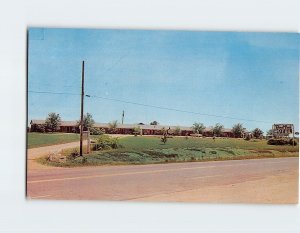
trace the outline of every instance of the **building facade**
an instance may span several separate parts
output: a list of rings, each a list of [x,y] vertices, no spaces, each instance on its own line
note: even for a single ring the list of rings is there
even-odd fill
[[[169,135],[188,136],[193,135],[194,131],[192,127],[180,126],[156,125],[140,124],[117,124],[116,128],[112,131],[109,123],[95,123],[93,127],[96,128],[101,129],[108,134],[112,133],[117,134],[135,134],[137,128],[141,135],[162,135],[166,130]],[[75,121],[61,121],[61,123],[58,131],[66,133],[80,133],[79,124]],[[44,120],[31,120],[30,125],[30,132],[42,132],[38,129],[42,129],[45,122]],[[220,137],[235,137],[231,129],[225,128],[221,131]],[[210,126],[204,129],[204,130],[201,136],[206,137],[213,137],[214,135],[213,130]]]

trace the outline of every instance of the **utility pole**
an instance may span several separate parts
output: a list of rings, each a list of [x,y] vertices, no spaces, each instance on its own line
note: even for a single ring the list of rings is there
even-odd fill
[[[295,135],[294,124],[292,125],[293,137],[293,146],[295,146]]]
[[[83,148],[82,149],[83,145],[83,120],[84,104],[84,61],[82,61],[82,78],[81,95],[81,110],[80,127],[80,156],[82,156]]]
[[[124,118],[124,111],[123,109],[122,116],[122,124],[123,126]]]

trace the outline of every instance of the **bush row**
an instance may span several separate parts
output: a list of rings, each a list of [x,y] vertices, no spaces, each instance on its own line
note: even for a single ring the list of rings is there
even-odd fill
[[[291,139],[285,139],[283,138],[277,139],[271,138],[273,139],[269,139],[267,143],[270,145],[293,145],[297,145],[297,142],[295,140]],[[294,140],[294,144],[293,143]]]

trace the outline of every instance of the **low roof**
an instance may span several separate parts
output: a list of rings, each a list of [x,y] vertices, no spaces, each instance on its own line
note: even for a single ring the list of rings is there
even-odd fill
[[[173,130],[179,127],[181,131],[182,130],[189,131],[193,131],[193,127],[181,126],[158,125],[147,125],[149,124],[139,125],[138,123],[136,124],[117,124],[117,128],[120,129],[132,129],[138,127],[141,129],[152,130],[161,130],[164,128]],[[61,121],[61,126],[69,126],[73,127],[78,126],[78,125],[77,121]],[[109,123],[96,123],[95,122],[94,127],[105,128],[110,128]],[[45,122],[45,120],[31,120],[30,124],[44,124]],[[228,132],[232,132],[232,129],[228,128],[223,128],[222,131],[223,132],[227,133]],[[206,127],[204,130],[204,132],[210,132],[214,129],[211,127]],[[246,129],[244,132],[248,132]]]
[[[30,122],[31,126],[33,124],[44,124],[45,122],[45,120],[31,120]]]
[[[61,121],[60,127],[61,126],[76,126],[78,125],[77,121]],[[45,120],[31,120],[30,124],[32,125],[33,124],[41,125],[39,124],[45,124]]]

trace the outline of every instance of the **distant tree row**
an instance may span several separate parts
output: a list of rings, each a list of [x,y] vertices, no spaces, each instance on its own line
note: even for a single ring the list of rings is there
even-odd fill
[[[242,137],[245,132],[245,129],[241,123],[238,123],[234,125],[233,126],[231,130],[231,131],[234,136],[234,137],[238,138]],[[203,133],[206,128],[203,123],[201,123],[195,122],[192,127],[195,133],[199,134],[203,134]],[[211,128],[213,135],[218,136],[220,136],[224,128],[224,127],[222,124],[218,123],[215,126],[211,127]],[[258,138],[262,137],[263,133],[264,133],[261,129],[257,128],[256,128],[251,132],[250,136],[251,134],[254,138]],[[269,133],[271,130],[267,132]]]

